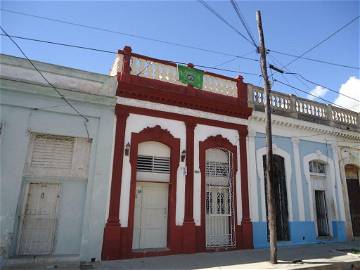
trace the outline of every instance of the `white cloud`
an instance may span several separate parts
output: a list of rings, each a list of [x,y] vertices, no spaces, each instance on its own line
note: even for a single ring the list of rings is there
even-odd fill
[[[345,96],[349,96],[355,99],[360,100],[360,79],[356,78],[355,76],[351,76],[345,83],[341,85],[339,92],[340,93],[336,99],[335,99],[334,103],[340,106],[356,111],[356,112],[360,112],[360,102],[358,102],[354,100],[347,97]]]
[[[311,92],[310,90],[310,94],[308,94],[306,98],[311,100],[315,100],[317,96],[318,97],[323,97],[328,91],[329,90],[325,88],[320,86],[316,86]]]

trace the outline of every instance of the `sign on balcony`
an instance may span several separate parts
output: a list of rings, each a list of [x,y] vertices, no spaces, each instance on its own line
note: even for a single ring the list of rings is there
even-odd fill
[[[178,69],[179,81],[185,84],[191,85],[194,87],[201,89],[203,86],[203,78],[204,72],[200,70],[189,67],[188,66],[178,65]]]

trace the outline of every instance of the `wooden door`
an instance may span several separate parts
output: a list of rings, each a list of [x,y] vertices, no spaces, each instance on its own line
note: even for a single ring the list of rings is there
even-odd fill
[[[56,225],[56,212],[60,188],[60,184],[38,183],[30,183],[25,208],[21,219],[22,223],[21,226],[18,253],[21,255],[34,255],[49,254],[52,252]]]
[[[317,223],[318,236],[329,236],[329,231],[328,214],[326,200],[325,191],[323,190],[315,190],[316,215]]]
[[[353,234],[353,236],[360,236],[360,188],[359,179],[347,179],[347,185],[349,201],[349,205],[351,218]]]
[[[149,183],[142,182],[144,183],[137,183],[135,203],[134,229],[133,236],[133,249],[162,248],[166,248],[167,246],[168,211],[168,190],[169,188],[167,183],[155,183],[147,182]]]
[[[285,167],[284,158],[278,155],[273,155],[273,170],[272,174],[273,180],[273,186],[275,201],[276,218],[277,236],[277,240],[282,241],[290,241],[289,231],[288,210],[287,190],[286,186]],[[264,178],[265,186],[265,194],[267,187],[266,184],[266,156],[263,156]],[[266,194],[265,195],[266,213],[268,213],[267,209],[267,205]],[[268,231],[268,237],[269,235],[269,229]]]

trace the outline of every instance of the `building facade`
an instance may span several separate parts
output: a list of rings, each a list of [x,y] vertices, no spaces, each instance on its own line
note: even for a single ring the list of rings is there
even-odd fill
[[[100,259],[103,227],[105,222],[110,173],[112,164],[113,138],[115,122],[114,116],[116,79],[112,77],[34,61],[34,63],[43,74],[77,110],[87,118],[86,122],[43,80],[26,59],[1,54],[1,93],[1,131],[0,136],[1,158],[1,217],[0,221],[1,233],[1,258],[24,256],[30,258],[40,255],[87,261]]]
[[[204,72],[204,84],[200,90],[179,82],[177,66],[173,63],[132,53],[128,46],[118,54],[112,72],[118,79],[116,114],[117,122],[111,194],[108,219],[105,226],[102,259],[112,259],[242,248],[259,248],[268,246],[267,214],[265,196],[264,165],[265,161],[264,96],[262,89],[243,82],[242,78],[234,79],[211,73]],[[360,139],[358,113],[296,97],[273,92],[272,97],[273,121],[274,176],[276,188],[277,225],[279,245],[314,243],[324,241],[343,241],[357,235],[358,226],[359,168],[359,151],[356,146]]]
[[[277,237],[280,245],[285,245],[334,241],[342,241],[358,236],[360,208],[358,202],[360,197],[359,186],[359,148],[360,136],[359,113],[289,95],[273,91],[271,96],[273,132],[273,154],[276,205],[277,209]],[[248,164],[255,164],[249,171],[251,218],[253,222],[254,240],[254,248],[268,246],[267,233],[267,214],[265,198],[264,164],[266,152],[265,143],[265,133],[264,94],[263,89],[248,84],[250,106],[255,109],[249,120],[248,151]]]
[[[112,71],[118,78],[116,114],[117,119],[114,160],[108,221],[105,226],[102,259],[114,259],[178,253],[185,253],[232,248],[252,248],[252,227],[249,211],[247,162],[246,146],[247,120],[252,111],[247,104],[247,88],[241,77],[234,79],[211,73],[205,72],[202,89],[196,89],[179,82],[177,78],[177,66],[171,62],[155,59],[132,53],[128,46],[118,54]]]

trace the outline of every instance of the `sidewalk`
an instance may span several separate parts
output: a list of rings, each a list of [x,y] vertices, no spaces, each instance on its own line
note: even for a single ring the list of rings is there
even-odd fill
[[[12,262],[5,267],[5,269],[49,270],[52,269],[95,269],[99,270],[148,269],[152,270],[165,269],[195,269],[199,270],[208,269],[303,269],[360,269],[360,254],[356,254],[341,250],[360,249],[360,241],[353,241],[344,243],[320,244],[296,246],[284,247],[279,247],[279,264],[273,266],[268,262],[269,250],[265,249],[246,250],[178,255],[144,258],[127,260],[109,261],[104,261],[99,263],[78,265],[80,264],[74,262],[64,263],[55,263],[57,262],[26,265],[22,265]],[[291,263],[295,260],[301,260],[301,263]]]

